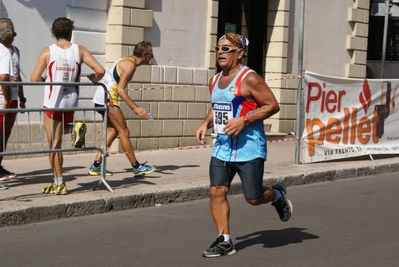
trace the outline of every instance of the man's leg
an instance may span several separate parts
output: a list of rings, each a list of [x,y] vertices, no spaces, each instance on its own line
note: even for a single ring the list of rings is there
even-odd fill
[[[249,161],[250,162],[236,163],[235,166],[237,167],[238,173],[242,182],[243,191],[246,201],[252,205],[258,205],[267,203],[272,202],[272,204],[276,209],[282,222],[288,221],[291,216],[293,208],[291,202],[287,199],[286,195],[287,193],[285,185],[281,182],[276,183],[272,188],[262,186],[263,182],[264,168],[264,159],[259,158]]]
[[[230,213],[230,209],[229,204],[227,198],[227,194],[229,190],[229,186],[221,185],[219,186],[210,186],[210,203],[211,213],[217,229],[219,235],[209,248],[202,252],[203,257],[209,257],[207,258],[218,257],[224,255],[233,255],[237,253],[234,247],[233,243],[230,239],[229,219]]]
[[[252,205],[258,205],[268,203],[276,199],[276,192],[270,188],[265,186],[264,188],[263,186],[263,192],[261,196],[259,198],[255,199],[246,199],[246,201]]]
[[[16,119],[16,113],[0,113],[0,124],[1,122],[0,128],[1,132],[0,133],[0,138],[1,136],[0,143],[1,141],[0,150],[1,152],[6,151],[7,144],[13,127]],[[11,101],[10,108],[17,108],[18,103],[14,100],[15,101]],[[0,156],[0,165],[1,167],[2,163],[3,156]]]
[[[219,235],[209,248],[204,251],[202,255],[205,257],[216,257],[224,255],[232,255],[236,253],[233,243],[230,239],[230,230],[229,225],[230,209],[227,197],[231,181],[235,174],[234,170],[230,170],[226,163],[212,157],[210,167],[210,178],[211,182],[210,191],[210,207],[212,216]]]
[[[6,114],[8,113],[1,113],[0,111],[0,152],[2,152],[4,151],[5,143],[6,145],[5,138],[5,133],[6,129],[5,122],[6,124],[5,118],[6,120]],[[3,157],[4,156],[0,156],[0,165],[1,165]]]
[[[49,153],[49,159],[51,168],[52,168],[54,179],[53,183],[49,186],[43,188],[42,191],[44,193],[67,194],[67,190],[65,185],[63,181],[62,171],[63,161],[63,155],[60,151],[55,153]],[[57,149],[61,148],[62,142],[62,136],[65,131],[63,123],[59,121],[53,119],[44,114],[44,125],[46,132],[48,143],[50,149]]]
[[[118,134],[114,126],[110,120],[108,118],[107,123],[107,143],[106,148],[110,147],[113,142],[118,136]],[[96,154],[95,159],[95,161],[102,161],[102,154],[99,150]],[[103,139],[100,144],[100,148],[104,149]]]
[[[4,117],[5,121],[4,138],[4,148],[3,145],[3,137],[1,133],[0,137],[1,135],[1,151],[6,151],[8,140],[11,134],[12,129],[14,125],[16,117],[15,114],[9,113]],[[18,174],[9,171],[2,166],[2,161],[3,157],[1,155],[0,160],[0,179],[12,179],[18,176],[16,175]]]
[[[12,129],[14,125],[16,118],[14,114],[14,116],[9,113],[5,118],[5,145],[4,150],[6,150],[7,145],[9,137],[10,137]]]
[[[49,149],[57,149],[61,148],[62,142],[62,135],[64,131],[64,125],[59,121],[49,118],[45,113],[44,118],[44,125],[48,141]],[[53,171],[54,177],[62,177],[62,168],[63,158],[62,153],[58,152],[56,153],[50,153],[49,158],[50,156],[50,164]]]
[[[221,185],[219,186],[210,186],[210,205],[211,213],[217,229],[218,234],[225,234],[230,235],[229,223],[230,209],[229,204],[227,198],[227,194],[229,190],[228,186]]]
[[[291,216],[293,211],[293,207],[290,201],[287,197],[287,193],[285,185],[281,182],[277,182],[272,188],[267,187],[263,187],[263,194],[259,198],[255,199],[250,199],[246,198],[246,201],[252,205],[258,205],[267,203],[271,202],[277,211],[281,220],[281,221],[285,222],[289,220]]]
[[[137,160],[135,156],[133,146],[130,140],[130,132],[126,124],[124,116],[120,108],[115,108],[114,110],[114,114],[108,116],[108,120],[111,122],[119,136],[121,144],[121,146],[131,164],[133,164],[138,161]]]
[[[90,167],[88,173],[93,176],[96,176],[101,175],[101,167],[103,156],[103,154],[99,151],[97,151],[94,162],[93,163]],[[110,147],[114,140],[117,138],[118,134],[115,128],[110,120],[108,118],[107,123],[107,135],[106,139],[107,145],[106,143],[106,148]],[[104,152],[105,153],[106,153],[106,149],[104,149],[104,145],[103,138],[100,144],[100,148],[102,148]],[[112,176],[113,172],[109,170],[106,170],[106,176]],[[104,122],[104,114],[102,114],[101,113],[103,122]]]
[[[7,113],[1,113],[0,111],[0,152],[2,152],[5,150],[6,142],[5,140],[6,136],[5,132],[6,130],[6,117]],[[0,156],[0,180],[5,180],[9,178],[7,174],[2,169],[2,162],[3,156]]]
[[[130,132],[126,124],[125,119],[122,112],[121,112],[120,108],[114,108],[114,115],[108,117],[115,129],[119,136],[122,148],[126,155],[129,161],[132,165],[133,176],[145,175],[154,172],[156,169],[156,165],[145,165],[145,163],[141,164],[138,162],[134,152],[133,146],[130,140],[129,135],[130,137]]]

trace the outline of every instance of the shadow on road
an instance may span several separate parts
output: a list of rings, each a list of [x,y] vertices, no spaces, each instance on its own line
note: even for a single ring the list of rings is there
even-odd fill
[[[253,245],[260,244],[267,248],[274,248],[284,246],[291,244],[300,243],[304,242],[305,240],[316,239],[320,237],[309,233],[303,232],[308,229],[302,228],[286,228],[288,229],[276,230],[268,230],[256,232],[243,236],[237,237],[236,239],[241,241],[235,244],[235,247],[237,251],[244,249]]]

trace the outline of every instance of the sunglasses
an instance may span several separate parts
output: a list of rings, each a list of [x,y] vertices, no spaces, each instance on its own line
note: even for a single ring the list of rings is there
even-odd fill
[[[215,52],[219,52],[220,51],[228,53],[230,52],[239,50],[241,48],[236,47],[222,46],[215,46],[214,48]]]
[[[16,32],[13,32],[13,35],[14,37],[18,35],[17,34]]]

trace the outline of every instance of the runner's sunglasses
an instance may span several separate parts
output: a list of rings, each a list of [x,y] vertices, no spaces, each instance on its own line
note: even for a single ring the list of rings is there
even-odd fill
[[[215,52],[219,52],[220,51],[228,53],[230,52],[239,50],[241,48],[236,47],[222,46],[215,46],[214,48]]]

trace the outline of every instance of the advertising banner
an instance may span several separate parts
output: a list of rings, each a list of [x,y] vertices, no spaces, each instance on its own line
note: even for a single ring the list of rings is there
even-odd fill
[[[302,163],[309,163],[364,155],[381,154],[399,154],[399,106],[394,105],[399,101],[399,79],[354,79],[325,76],[306,71],[305,76],[304,101],[304,130],[301,138],[302,150]]]

